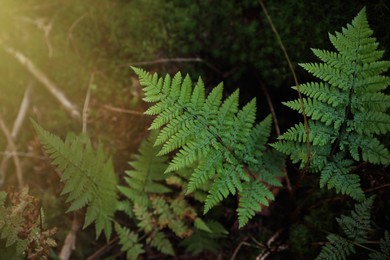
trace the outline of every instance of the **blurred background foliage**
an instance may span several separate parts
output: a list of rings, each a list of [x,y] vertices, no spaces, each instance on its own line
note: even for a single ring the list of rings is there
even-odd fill
[[[62,218],[64,209],[63,201],[57,201],[60,190],[58,177],[43,155],[28,118],[35,118],[47,129],[61,136],[70,131],[81,132],[81,123],[70,116],[31,72],[4,48],[10,47],[24,55],[52,81],[82,111],[88,90],[91,95],[89,106],[88,133],[94,138],[104,143],[113,157],[118,175],[122,176],[130,157],[147,134],[146,126],[151,120],[141,114],[145,107],[141,100],[140,88],[128,65],[140,66],[160,73],[180,71],[191,74],[194,79],[200,74],[210,88],[222,80],[230,93],[240,86],[243,102],[254,96],[258,98],[260,117],[270,113],[265,97],[265,89],[275,108],[282,130],[291,125],[296,117],[279,104],[297,94],[289,89],[293,84],[292,76],[282,52],[257,0],[195,0],[6,0],[0,0],[0,116],[7,126],[11,129],[27,86],[33,85],[30,108],[22,129],[15,141],[19,152],[26,155],[22,159],[25,182],[29,184],[33,194],[41,198],[48,211],[47,216],[49,222],[64,229],[70,225],[68,220]],[[264,2],[294,64],[299,80],[304,83],[309,77],[296,64],[315,60],[309,48],[331,48],[327,35],[349,22],[363,6],[367,7],[368,18],[382,49],[390,50],[390,4],[384,0],[311,1],[307,0],[286,1],[282,0],[270,0]],[[319,250],[307,247],[311,242],[323,239],[324,235],[313,231],[313,227],[331,230],[330,226],[320,226],[344,211],[340,201],[332,205],[333,211],[316,206],[319,201],[332,200],[333,195],[309,189],[313,183],[319,183],[315,175],[305,179],[292,203],[284,191],[271,209],[275,216],[271,219],[265,217],[238,233],[228,207],[221,207],[222,214],[218,214],[231,234],[230,241],[226,245],[226,255],[230,255],[239,242],[248,241],[256,246],[255,238],[264,242],[278,229],[290,228],[291,253],[298,259],[310,258]],[[95,242],[87,232],[79,239],[87,246],[79,247],[75,255],[81,258],[92,252],[103,241]],[[375,213],[381,225],[389,227],[389,206],[379,199],[380,210]],[[371,172],[378,178],[364,177],[366,182],[379,181],[390,182],[380,169],[364,169]],[[4,185],[17,185],[12,163],[7,171]],[[242,248],[241,252],[250,256],[256,255],[260,250]],[[7,139],[2,137],[0,143],[2,151],[6,151]],[[63,242],[66,230],[58,232],[58,239]],[[384,190],[378,198],[390,194]],[[389,50],[384,57],[390,59]],[[305,199],[309,194],[311,199]]]

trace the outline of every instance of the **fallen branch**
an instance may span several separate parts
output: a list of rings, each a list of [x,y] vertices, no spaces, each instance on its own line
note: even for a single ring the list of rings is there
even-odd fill
[[[24,66],[35,78],[45,86],[48,90],[62,105],[68,112],[72,117],[80,121],[81,117],[80,113],[76,105],[69,101],[63,92],[57,87],[55,83],[50,80],[43,72],[38,69],[34,63],[23,54],[17,51],[10,47],[3,45],[3,49],[8,53],[11,54],[14,58],[18,60],[20,64]]]
[[[10,134],[10,139],[11,139],[13,143],[16,139],[19,133],[24,121],[30,105],[30,98],[33,85],[33,81],[30,81],[29,85],[28,85],[23,97],[19,110],[18,114],[13,126],[12,130]],[[9,142],[6,148],[6,151],[11,151],[13,150],[13,152],[9,154],[4,156],[0,165],[0,187],[3,185],[5,178],[6,173],[8,169],[9,163],[9,159],[14,156],[18,157],[18,153],[15,152],[17,151],[12,149],[12,147],[10,143]]]
[[[1,117],[0,118],[0,127],[4,134],[12,151],[15,153],[12,157],[15,165],[16,174],[19,186],[19,188],[22,188],[24,185],[23,179],[22,172],[21,164],[18,156],[17,155],[17,149],[12,139],[11,134],[5,124]],[[4,175],[5,175],[5,173],[1,173]]]
[[[72,225],[71,229],[66,237],[63,247],[62,247],[60,252],[59,257],[61,260],[68,260],[70,257],[73,250],[75,250],[76,239],[76,235],[77,231],[81,228],[81,225],[77,216],[74,213],[74,219],[73,217]]]
[[[113,107],[109,105],[104,105],[104,109],[105,108],[109,110],[117,112],[130,114],[134,115],[145,116],[145,114],[143,112],[135,110],[122,109],[122,108]]]

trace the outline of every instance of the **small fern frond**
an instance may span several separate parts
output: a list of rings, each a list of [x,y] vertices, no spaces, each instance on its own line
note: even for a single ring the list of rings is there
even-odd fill
[[[130,200],[134,203],[142,205],[149,205],[149,199],[148,194],[150,193],[161,194],[170,192],[171,190],[168,186],[163,183],[166,177],[163,173],[164,173],[167,167],[167,156],[156,156],[161,148],[153,146],[154,143],[158,134],[158,131],[152,131],[148,139],[142,142],[139,149],[139,154],[134,156],[134,161],[129,162],[129,165],[133,167],[133,170],[126,171],[127,178],[125,176],[126,186],[118,186],[118,190]]]
[[[333,161],[328,162],[322,170],[320,180],[320,187],[322,188],[326,186],[329,188],[327,189],[335,188],[337,193],[345,194],[350,196],[358,201],[362,201],[365,197],[363,191],[360,186],[360,179],[358,175],[353,174],[349,174],[353,161],[343,159],[343,154],[339,154],[335,156]]]
[[[57,246],[55,241],[52,237],[56,232],[56,228],[44,230],[43,228],[44,224],[43,213],[38,199],[28,194],[29,190],[28,187],[24,187],[18,192],[9,187],[6,191],[0,191],[0,259],[34,259],[40,256],[43,260],[48,258],[50,248]]]
[[[351,243],[347,240],[339,236],[334,234],[331,234],[327,236],[327,241],[328,239],[329,243],[322,247],[320,254],[317,256],[316,260],[326,260],[330,259],[345,260],[352,254],[356,252],[353,244]]]
[[[322,247],[320,253],[316,259],[345,259],[352,254],[355,253],[355,246],[366,242],[368,237],[368,233],[370,229],[371,210],[374,200],[374,195],[369,198],[364,200],[360,203],[355,205],[355,209],[351,211],[349,215],[343,215],[339,218],[336,219],[338,223],[347,237],[346,238],[333,234],[328,235],[327,238],[330,243]]]
[[[111,159],[107,158],[101,145],[99,145],[95,152],[90,141],[85,135],[77,136],[69,134],[64,142],[58,137],[50,133],[33,121],[34,127],[38,135],[45,150],[51,158],[53,164],[62,175],[60,180],[65,183],[62,194],[68,194],[67,202],[71,203],[68,212],[77,210],[86,207],[86,213],[85,217],[84,228],[95,221],[96,233],[97,238],[103,230],[108,239],[112,231],[112,220],[116,207],[117,202],[116,193],[116,184],[117,180]]]
[[[185,247],[185,250],[193,255],[196,255],[202,252],[208,251],[215,252],[219,250],[224,243],[221,243],[221,239],[223,239],[228,233],[226,230],[219,222],[209,220],[204,222],[208,230],[199,229],[195,229],[194,233],[180,242],[180,245]]]
[[[355,205],[355,209],[347,216],[343,215],[339,218],[337,218],[337,222],[349,239],[358,243],[364,243],[367,241],[368,233],[369,229],[370,231],[371,211],[374,200],[374,196],[372,196],[360,203]]]
[[[166,255],[174,256],[175,255],[174,250],[170,241],[168,240],[163,232],[156,232],[147,238],[147,243],[154,247],[159,251]]]
[[[261,211],[261,205],[269,206],[268,200],[274,200],[274,196],[270,190],[263,184],[259,182],[253,182],[251,183],[246,183],[243,188],[239,195],[239,205],[237,211],[239,222],[239,228],[243,227],[257,212]]]
[[[242,190],[242,185],[240,181],[234,171],[234,169],[230,168],[234,172],[229,172],[228,170],[221,172],[218,176],[214,181],[205,201],[204,214],[205,214],[212,208],[224,199],[226,199],[230,194],[235,195],[237,190]]]
[[[386,230],[383,237],[380,240],[380,252],[374,252],[369,254],[369,259],[372,260],[386,260],[390,259],[390,232],[387,230]]]
[[[126,258],[134,260],[138,259],[139,255],[143,254],[145,252],[143,248],[142,244],[138,243],[139,239],[138,234],[129,230],[128,228],[122,227],[117,223],[114,224],[114,225],[116,233],[118,234],[119,239],[119,243],[121,246],[121,251],[126,253]]]

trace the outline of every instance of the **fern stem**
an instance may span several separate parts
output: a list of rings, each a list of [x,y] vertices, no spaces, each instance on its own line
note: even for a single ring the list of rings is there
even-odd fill
[[[300,89],[300,88],[293,64],[292,63],[285,47],[279,33],[274,25],[272,20],[262,0],[258,0],[270,25],[272,30],[274,33],[286,59],[290,70],[291,71],[298,94],[301,107],[303,116],[306,135],[307,153],[307,159],[305,167],[305,172],[308,172],[309,167],[310,163],[310,134],[308,122],[303,101],[302,95]]]

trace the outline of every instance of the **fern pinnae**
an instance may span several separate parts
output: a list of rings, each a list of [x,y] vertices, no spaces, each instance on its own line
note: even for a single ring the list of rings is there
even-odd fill
[[[58,137],[50,133],[33,121],[32,120],[35,129],[39,137],[44,148],[52,160],[55,167],[62,173],[61,179],[65,184],[61,195],[68,194],[67,202],[72,203],[66,212],[86,207],[86,211],[84,224],[84,228],[95,222],[96,237],[98,237],[103,230],[108,239],[112,231],[112,220],[116,207],[117,202],[116,193],[116,177],[111,158],[106,157],[100,144],[95,152],[90,141],[85,135],[78,136],[69,134],[64,142]]]

